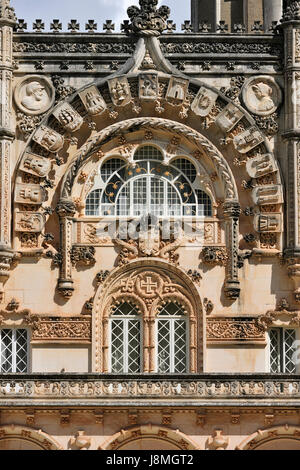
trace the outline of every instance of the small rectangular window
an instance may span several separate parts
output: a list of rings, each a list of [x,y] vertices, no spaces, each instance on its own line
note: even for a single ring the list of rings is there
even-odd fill
[[[26,329],[2,329],[1,332],[0,352],[1,362],[1,373],[26,373],[28,370],[28,333]]]
[[[295,344],[296,338],[296,331],[293,329],[278,328],[274,328],[270,330],[270,372],[275,373],[296,373],[296,369],[295,356],[296,348]]]

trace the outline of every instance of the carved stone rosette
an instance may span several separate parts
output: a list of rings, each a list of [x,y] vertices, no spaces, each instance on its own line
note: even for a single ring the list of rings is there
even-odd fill
[[[238,247],[239,239],[238,240],[239,232],[239,218],[241,213],[241,209],[239,203],[234,201],[224,202],[224,209],[226,236],[226,240],[228,256],[228,261],[226,267],[226,278],[224,291],[228,298],[234,300],[238,298],[240,294],[240,284],[238,274],[238,263],[239,245]]]

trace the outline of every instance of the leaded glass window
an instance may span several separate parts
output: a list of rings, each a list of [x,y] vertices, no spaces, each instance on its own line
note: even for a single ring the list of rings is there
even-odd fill
[[[296,331],[293,329],[278,328],[274,328],[270,330],[270,371],[273,373],[296,373],[295,355],[296,349],[295,343],[296,339]]]
[[[157,319],[157,369],[159,373],[184,373],[188,371],[188,329],[188,323],[182,307],[176,303],[172,302],[169,302],[160,309]]]
[[[1,329],[1,342],[0,346],[1,350],[1,373],[26,373],[28,370],[28,333],[26,329]]]
[[[175,159],[170,165],[165,165],[161,162],[163,154],[154,146],[142,146],[136,151],[134,165],[128,165],[123,159],[113,158],[105,162],[100,169],[101,176],[106,185],[103,189],[94,189],[88,196],[86,200],[86,216],[103,216],[136,217],[149,214],[159,217],[169,217],[192,216],[203,217],[212,216],[212,203],[209,195],[204,191],[193,188],[193,183],[196,177],[196,168],[190,161],[184,158]]]
[[[138,310],[132,303],[125,302],[113,308],[113,311],[110,319],[111,341],[111,352],[110,356],[111,360],[111,373],[137,373],[141,372],[142,356],[142,332],[141,328],[142,322]]]

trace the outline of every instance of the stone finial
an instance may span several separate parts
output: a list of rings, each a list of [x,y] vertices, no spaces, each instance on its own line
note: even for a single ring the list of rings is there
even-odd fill
[[[286,3],[284,7],[283,13],[283,17],[281,21],[282,22],[295,21],[295,20],[299,21],[300,19],[300,1],[298,0],[286,0]]]
[[[161,6],[160,8],[157,8],[158,0],[139,0],[140,8],[134,6],[128,7],[127,13],[131,21],[130,29],[129,32],[135,33],[142,36],[159,36],[166,28],[166,22],[170,15],[170,11],[169,7],[165,6]]]
[[[14,8],[10,6],[10,0],[0,0],[0,20],[5,20],[12,23],[16,23],[17,19],[16,17]]]

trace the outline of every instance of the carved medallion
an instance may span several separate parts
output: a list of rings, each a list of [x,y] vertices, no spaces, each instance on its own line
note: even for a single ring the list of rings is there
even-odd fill
[[[218,116],[216,120],[216,124],[220,129],[226,133],[230,132],[238,122],[242,119],[244,115],[243,112],[238,109],[234,104],[230,103],[229,103]]]
[[[46,126],[42,125],[37,130],[33,136],[33,140],[50,152],[55,153],[62,149],[64,144],[64,140],[63,136],[52,129]]]
[[[83,119],[80,115],[72,106],[67,103],[64,103],[53,111],[53,114],[63,127],[69,132],[74,132],[79,129],[82,125],[83,123]]]
[[[47,159],[29,152],[26,152],[24,156],[20,165],[20,169],[24,172],[32,174],[39,177],[46,177],[48,174],[51,168],[51,161]]]
[[[44,221],[44,217],[41,213],[27,212],[16,212],[15,217],[15,230],[18,232],[32,232],[34,233],[41,232],[44,226],[45,220]]]
[[[23,204],[40,205],[45,199],[45,191],[40,185],[32,184],[27,184],[17,183],[15,191],[15,202],[18,203]]]
[[[246,169],[248,173],[251,178],[258,178],[270,173],[276,172],[278,169],[273,157],[271,154],[264,154],[254,158],[247,161],[246,165]]]
[[[254,226],[256,231],[260,233],[265,232],[267,232],[278,233],[282,231],[282,215],[279,213],[263,213],[265,214],[260,214],[255,216],[254,221]]]
[[[97,87],[95,86],[90,86],[83,91],[79,93],[80,98],[85,108],[90,115],[96,115],[101,114],[106,110],[107,106]]]
[[[168,89],[166,95],[166,99],[173,104],[177,105],[181,104],[185,101],[187,94],[188,90],[189,82],[188,80],[176,77],[171,77],[169,83]]]
[[[266,185],[262,186],[256,186],[252,192],[252,197],[254,202],[258,205],[277,204],[282,204],[283,202],[283,198],[282,189],[281,185]]]
[[[16,104],[21,111],[28,115],[35,115],[42,114],[49,110],[53,106],[55,98],[55,90],[53,86],[47,78],[35,75],[24,78],[24,76],[18,83],[15,89],[14,96]]]
[[[201,87],[198,92],[196,97],[193,102],[191,106],[192,111],[197,115],[204,117],[208,116],[211,112],[215,104],[218,97],[218,94],[207,88],[203,87]]]
[[[115,106],[125,106],[130,103],[130,102],[132,98],[130,88],[128,81],[126,77],[117,77],[119,78],[115,78],[108,80],[108,84],[111,97],[112,101]]]
[[[158,82],[158,75],[153,73],[146,73],[148,74],[143,74],[139,75],[139,98],[142,99],[151,101],[153,100],[157,100],[158,96],[159,85]]]
[[[249,111],[257,115],[266,116],[274,113],[282,102],[282,94],[281,90],[279,86],[273,78],[268,76],[259,76],[247,80],[243,88],[242,96],[245,104]]]
[[[234,137],[233,142],[235,148],[238,152],[243,154],[248,152],[260,144],[264,141],[264,138],[262,134],[255,127],[251,127],[242,133]]]

